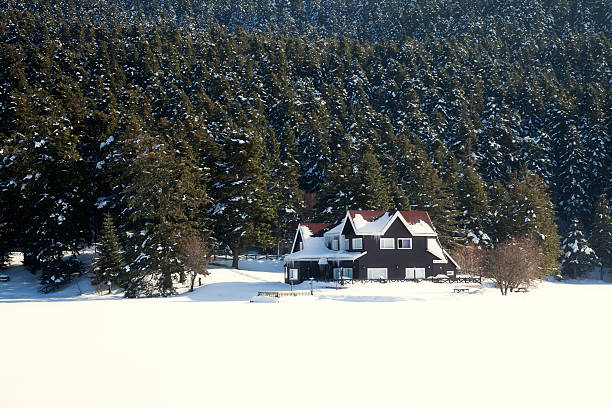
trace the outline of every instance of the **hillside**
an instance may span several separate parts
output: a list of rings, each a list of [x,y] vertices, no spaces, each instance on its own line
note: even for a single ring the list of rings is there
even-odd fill
[[[61,271],[67,281],[77,270],[57,265],[64,251],[77,252],[97,239],[104,212],[116,218],[129,269],[139,276],[151,270],[177,270],[174,242],[183,231],[205,231],[219,250],[241,251],[253,246],[265,251],[284,250],[298,219],[332,221],[348,208],[395,208],[428,210],[446,247],[472,242],[490,246],[517,232],[537,233],[547,254],[549,272],[559,269],[559,235],[566,236],[571,219],[578,218],[588,237],[600,195],[610,196],[611,73],[610,10],[598,1],[284,1],[93,1],[1,2],[0,23],[0,255],[23,249],[29,269],[43,271],[42,282]],[[162,293],[173,293],[171,280],[159,278]]]

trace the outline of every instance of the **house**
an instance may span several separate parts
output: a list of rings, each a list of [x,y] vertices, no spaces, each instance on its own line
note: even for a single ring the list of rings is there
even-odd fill
[[[361,211],[349,210],[341,220],[331,224],[302,223],[298,227],[290,253],[285,258],[285,283],[298,283],[311,278],[318,280],[351,279],[360,280],[404,280],[420,279],[441,274],[453,276],[460,267],[442,247],[438,239],[436,231],[426,211]]]

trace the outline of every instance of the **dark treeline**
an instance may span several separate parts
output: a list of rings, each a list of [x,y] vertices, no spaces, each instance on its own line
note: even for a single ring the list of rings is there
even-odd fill
[[[0,2],[0,256],[22,249],[28,268],[41,272],[41,283],[63,283],[81,270],[78,264],[61,257],[66,252],[76,253],[94,241],[107,213],[115,219],[125,265],[124,281],[130,295],[171,294],[175,277],[181,275],[180,238],[203,230],[218,248],[236,254],[250,247],[283,252],[299,219],[330,221],[342,215],[347,208],[414,208],[428,210],[446,246],[474,242],[488,246],[521,232],[535,232],[546,252],[545,272],[553,273],[559,268],[559,238],[580,228],[587,236],[609,212],[611,127],[610,6],[600,1],[269,1],[76,1]]]

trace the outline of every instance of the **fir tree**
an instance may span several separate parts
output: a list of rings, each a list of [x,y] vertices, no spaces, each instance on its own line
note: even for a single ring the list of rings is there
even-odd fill
[[[117,235],[112,216],[108,212],[105,216],[103,224],[103,231],[100,244],[100,253],[95,262],[94,269],[94,274],[92,280],[92,285],[109,284],[109,291],[111,283],[117,283],[122,286],[126,286],[127,282],[123,273],[123,264]]]
[[[604,269],[612,267],[612,216],[610,213],[610,205],[609,201],[605,195],[601,195],[597,203],[595,210],[592,231],[589,242],[598,257],[600,269],[600,278],[603,279]]]
[[[597,263],[597,256],[584,236],[581,223],[575,218],[574,218],[566,235],[562,243],[563,258],[562,263],[562,271],[564,275],[574,278],[584,275],[588,271]]]

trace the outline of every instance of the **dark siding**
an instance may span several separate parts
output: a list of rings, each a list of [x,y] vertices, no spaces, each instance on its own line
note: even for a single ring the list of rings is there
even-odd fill
[[[389,228],[382,237],[387,238],[395,238],[395,249],[380,249],[380,236],[364,236],[363,244],[367,254],[360,258],[359,267],[359,275],[360,279],[367,279],[367,268],[388,268],[388,279],[405,279],[405,268],[410,267],[421,268],[425,268],[426,276],[434,276],[441,273],[446,273],[446,264],[433,264],[435,257],[427,251],[427,237],[413,237],[398,218]],[[412,238],[412,249],[397,249],[397,238]]]

